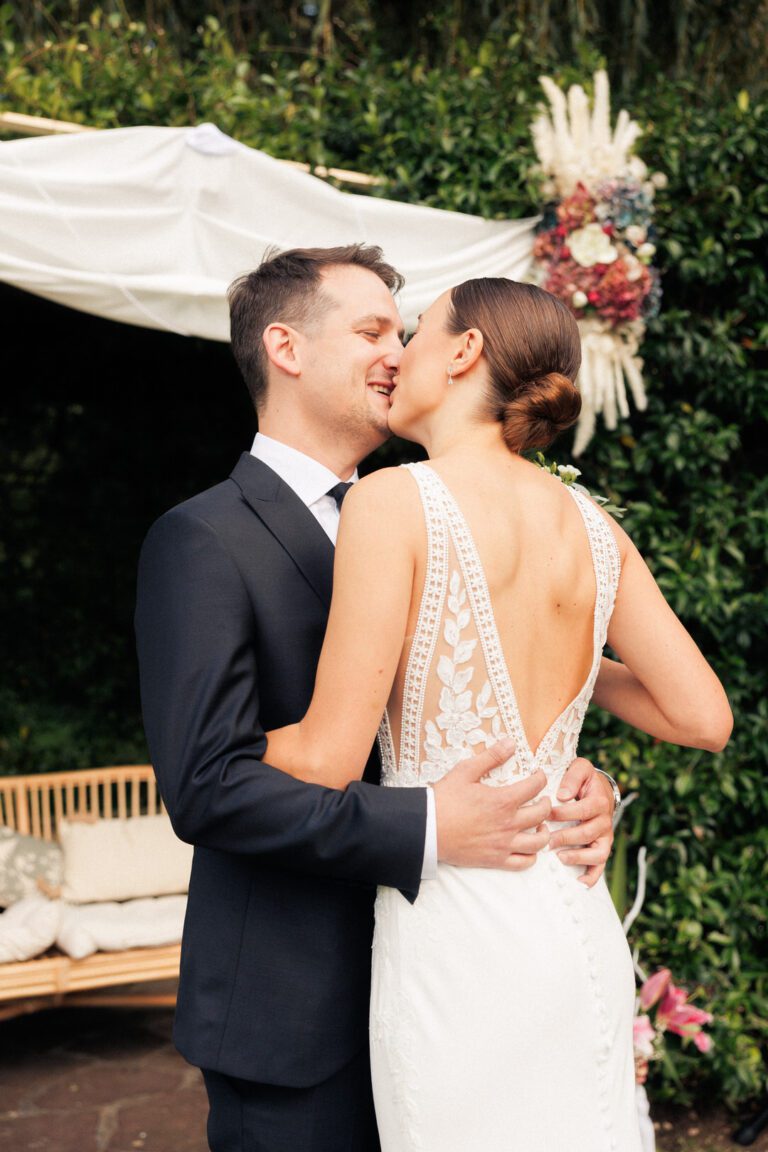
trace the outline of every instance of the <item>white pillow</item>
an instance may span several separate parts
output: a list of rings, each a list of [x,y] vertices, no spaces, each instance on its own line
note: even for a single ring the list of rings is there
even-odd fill
[[[125,903],[105,903],[63,907],[56,942],[60,949],[75,959],[80,959],[97,951],[117,951],[126,949],[167,945],[181,940],[186,903],[186,896],[181,895],[129,901]]]
[[[41,887],[44,892],[55,891],[61,883],[62,855],[59,844],[28,835],[23,835],[3,826],[0,830],[0,907],[7,907],[26,896],[39,895]]]
[[[61,913],[60,902],[48,900],[41,895],[23,897],[0,915],[0,963],[23,961],[40,954],[53,945],[59,928]]]
[[[72,903],[122,900],[187,892],[193,849],[175,836],[167,814],[119,819],[106,819],[89,822],[61,820],[58,835],[64,855],[62,899]]]

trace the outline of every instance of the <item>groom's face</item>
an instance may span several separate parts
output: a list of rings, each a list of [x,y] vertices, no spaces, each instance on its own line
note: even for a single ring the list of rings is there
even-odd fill
[[[303,343],[301,381],[302,395],[313,420],[343,439],[345,444],[356,449],[361,459],[389,437],[388,420],[393,382],[403,350],[403,325],[389,289],[373,272],[355,265],[338,265],[325,270],[322,279],[322,293],[331,304],[299,339]]]

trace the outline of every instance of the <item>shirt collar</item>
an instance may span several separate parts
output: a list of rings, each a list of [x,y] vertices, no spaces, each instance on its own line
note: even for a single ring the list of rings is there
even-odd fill
[[[272,469],[298,495],[308,508],[338,483],[340,478],[318,461],[294,448],[257,432],[251,450],[251,454]],[[358,478],[358,473],[356,468],[349,480],[354,483]]]

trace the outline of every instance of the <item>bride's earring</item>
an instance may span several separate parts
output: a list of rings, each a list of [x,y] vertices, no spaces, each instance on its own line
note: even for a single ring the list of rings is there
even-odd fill
[[[453,383],[453,374],[454,368],[453,364],[450,364],[447,369],[448,381],[449,385]]]

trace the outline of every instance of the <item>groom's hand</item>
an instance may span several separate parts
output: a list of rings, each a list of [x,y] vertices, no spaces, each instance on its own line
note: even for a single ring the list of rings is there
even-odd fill
[[[538,852],[549,842],[549,830],[541,823],[549,817],[551,806],[549,798],[535,799],[546,783],[545,773],[539,771],[512,784],[495,787],[480,783],[487,773],[510,758],[514,751],[514,741],[503,740],[472,758],[461,762],[434,785],[439,861],[455,865],[520,871],[532,867]]]
[[[613,846],[613,825],[614,803],[613,792],[607,780],[597,772],[591,762],[583,758],[578,758],[572,762],[563,778],[556,798],[562,802],[553,807],[550,821],[580,821],[576,825],[553,832],[550,839],[550,848],[558,851],[559,857],[564,864],[585,866],[585,871],[578,879],[588,887],[592,887],[602,875]]]

